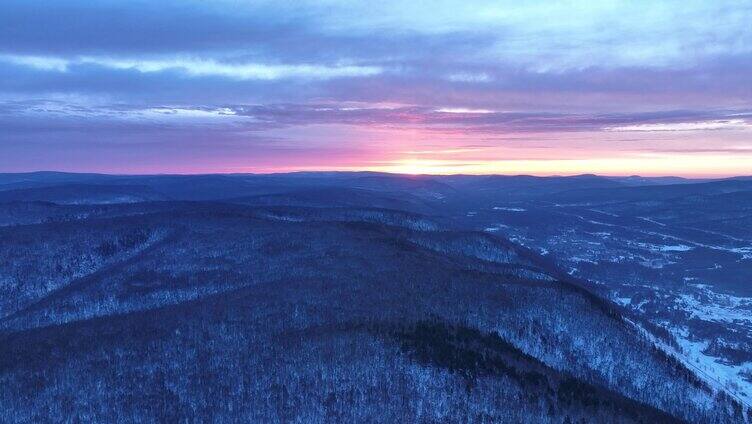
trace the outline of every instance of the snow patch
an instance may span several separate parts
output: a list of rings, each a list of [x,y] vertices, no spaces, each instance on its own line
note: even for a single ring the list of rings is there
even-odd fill
[[[622,306],[627,306],[631,304],[632,300],[631,298],[625,297],[616,297],[612,300],[614,300],[614,302]]]
[[[704,354],[703,350],[707,348],[708,342],[693,342],[688,339],[689,332],[687,328],[671,331],[680,347],[679,351],[656,337],[641,326],[628,318],[624,317],[625,321],[633,326],[649,341],[668,355],[673,357],[680,361],[698,377],[706,383],[716,392],[722,391],[729,394],[740,402],[748,406],[752,403],[752,383],[743,379],[738,373],[751,369],[752,363],[746,363],[739,366],[728,365],[717,362],[711,357]]]
[[[498,210],[514,212],[524,212],[527,210],[523,208],[507,207],[500,207],[496,206],[498,207],[493,207],[493,210]]]

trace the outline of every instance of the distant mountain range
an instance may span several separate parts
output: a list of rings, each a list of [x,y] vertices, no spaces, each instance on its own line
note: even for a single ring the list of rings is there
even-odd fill
[[[752,177],[740,177],[718,180],[695,180],[676,177],[603,177],[589,174],[564,177],[551,177],[488,175],[422,175],[418,176],[367,172],[304,172],[284,174],[218,174],[196,175],[116,175],[51,172],[34,172],[30,173],[0,174],[0,192],[5,192],[2,201],[35,200],[66,201],[65,186],[71,185],[70,192],[93,193],[100,190],[103,202],[107,196],[131,195],[142,200],[215,200],[236,197],[279,193],[283,191],[313,187],[342,187],[377,191],[410,192],[420,197],[437,198],[460,195],[459,191],[468,191],[471,195],[496,196],[504,198],[529,197],[573,190],[608,189],[619,187],[639,187],[633,190],[622,188],[622,193],[660,193],[660,189],[649,189],[645,187],[686,185],[685,192],[706,193],[711,190],[746,190]],[[48,193],[41,191],[23,192],[23,190],[58,187]]]

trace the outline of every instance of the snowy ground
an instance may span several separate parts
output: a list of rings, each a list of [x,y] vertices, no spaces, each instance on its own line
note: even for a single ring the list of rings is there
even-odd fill
[[[703,353],[703,351],[707,346],[707,342],[693,342],[689,340],[689,333],[687,329],[676,330],[672,333],[680,347],[680,351],[668,345],[631,320],[625,320],[633,325],[649,340],[663,351],[679,360],[712,388],[716,391],[724,391],[748,407],[752,407],[752,383],[740,377],[739,373],[752,370],[752,363],[747,363],[737,366],[726,365],[716,361],[716,359]]]
[[[714,386],[721,386],[728,392],[738,397],[748,406],[752,406],[752,382],[741,377],[740,373],[752,371],[752,361],[738,366],[721,363],[715,358],[702,352],[708,347],[708,341],[690,341],[689,329],[683,328],[672,331],[672,333],[682,349],[681,356],[686,364],[702,378]]]

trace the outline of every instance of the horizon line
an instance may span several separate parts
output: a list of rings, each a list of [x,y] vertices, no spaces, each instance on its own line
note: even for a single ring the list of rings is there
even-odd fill
[[[740,178],[752,178],[752,174],[698,174],[694,175],[668,174],[620,174],[578,173],[553,173],[549,174],[535,173],[414,173],[379,171],[366,169],[359,170],[355,169],[349,170],[328,170],[324,169],[312,170],[297,170],[262,172],[156,172],[149,173],[131,172],[72,171],[68,171],[41,169],[42,170],[18,171],[0,171],[0,175],[43,174],[41,173],[82,175],[89,174],[107,176],[128,176],[132,177],[145,176],[209,176],[213,175],[236,176],[248,175],[259,176],[287,175],[296,174],[355,174],[362,173],[414,177],[490,176],[517,177],[557,178],[590,176],[608,178],[672,178],[690,180],[722,180]]]

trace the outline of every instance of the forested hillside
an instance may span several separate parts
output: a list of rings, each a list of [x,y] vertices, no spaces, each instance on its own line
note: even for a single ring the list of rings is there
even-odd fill
[[[558,276],[539,257],[501,237],[455,229],[426,215],[379,208],[260,206],[226,203],[163,202],[121,206],[80,206],[75,215],[52,213],[45,222],[2,227],[0,337],[0,417],[4,422],[117,421],[173,422],[182,421],[332,422],[338,421],[425,422],[445,421],[539,422],[744,422],[745,407],[701,381],[687,368],[661,351],[615,305]]]

